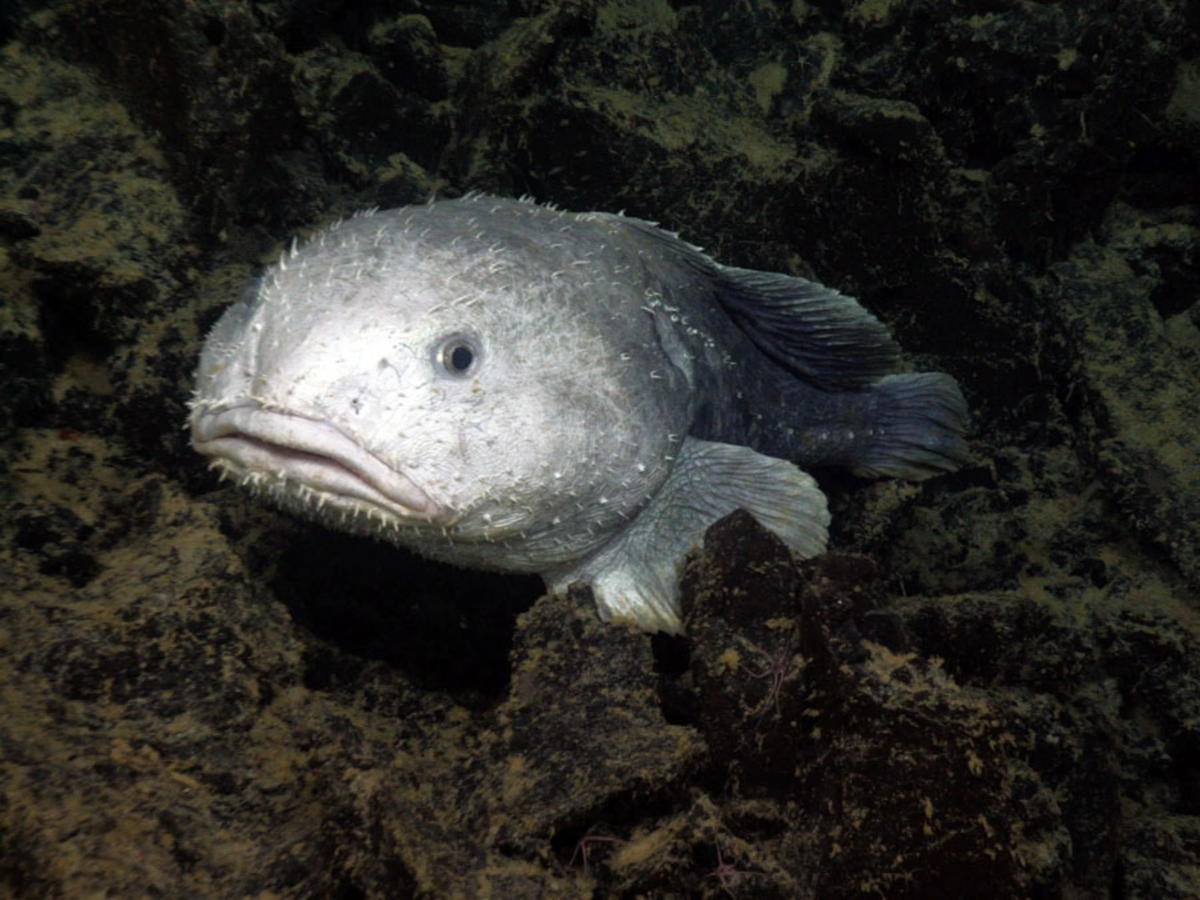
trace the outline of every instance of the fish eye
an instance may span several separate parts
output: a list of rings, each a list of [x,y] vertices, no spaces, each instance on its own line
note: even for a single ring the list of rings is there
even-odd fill
[[[449,375],[457,377],[464,377],[474,374],[479,367],[480,353],[478,343],[474,338],[461,334],[455,334],[443,340],[435,354],[435,360],[438,366]]]

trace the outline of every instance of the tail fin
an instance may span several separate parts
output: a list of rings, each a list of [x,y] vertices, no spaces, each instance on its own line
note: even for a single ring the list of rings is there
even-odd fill
[[[957,382],[945,373],[911,373],[885,376],[874,383],[871,390],[876,394],[872,422],[875,438],[857,457],[852,468],[855,474],[870,477],[887,476],[918,480],[956,469],[970,458],[964,435],[968,424],[967,405]]]

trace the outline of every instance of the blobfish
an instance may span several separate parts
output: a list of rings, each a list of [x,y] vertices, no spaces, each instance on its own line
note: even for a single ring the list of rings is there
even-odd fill
[[[804,278],[722,265],[676,235],[637,218],[599,212],[571,213],[533,202],[475,195],[356,215],[293,247],[224,313],[203,344],[189,420],[193,446],[223,473],[287,509],[344,530],[377,536],[442,561],[473,568],[540,574],[550,591],[587,582],[603,619],[632,622],[648,631],[681,632],[678,582],[688,554],[712,523],[743,507],[801,558],[825,551],[830,518],[825,497],[806,469],[838,465],[862,476],[919,479],[953,470],[967,459],[967,404],[954,378],[937,372],[901,372],[901,351],[883,324],[852,298]]]

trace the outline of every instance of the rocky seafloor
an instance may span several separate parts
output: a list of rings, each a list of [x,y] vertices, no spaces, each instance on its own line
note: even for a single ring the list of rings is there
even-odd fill
[[[1196,2],[667,2],[663,0],[463,0],[457,3],[174,0],[14,0],[0,14],[0,896],[28,898],[883,897],[1183,898],[1200,896],[1200,9]],[[808,275],[856,296],[893,328],[914,367],[952,372],[972,404],[972,464],[920,485],[818,473],[836,518],[830,554],[800,563],[744,513],[713,526],[682,580],[687,636],[669,640],[599,623],[586,590],[542,598],[537,581],[454,571],[275,513],[209,473],[182,430],[199,343],[220,312],[289,239],[367,206],[389,207],[472,190],[531,197],[570,209],[620,210],[660,222],[727,263]]]

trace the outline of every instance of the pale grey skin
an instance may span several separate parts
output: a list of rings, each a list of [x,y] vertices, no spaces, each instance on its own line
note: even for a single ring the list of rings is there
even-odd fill
[[[270,268],[252,293],[225,312],[203,348],[190,420],[194,447],[223,471],[282,505],[340,528],[377,535],[438,559],[470,567],[540,573],[552,590],[580,580],[591,584],[601,616],[671,633],[681,630],[677,584],[686,555],[713,522],[743,506],[803,557],[824,551],[829,519],[824,496],[801,467],[841,465],[863,474],[919,478],[954,469],[965,457],[966,404],[952,377],[934,373],[896,375],[900,352],[883,326],[854,300],[804,279],[722,266],[675,236],[637,219],[601,213],[570,214],[529,202],[474,196],[355,217],[332,227]]]

